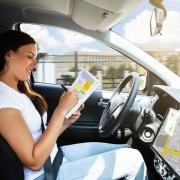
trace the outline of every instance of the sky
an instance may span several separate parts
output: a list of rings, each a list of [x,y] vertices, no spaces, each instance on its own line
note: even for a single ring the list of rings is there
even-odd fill
[[[164,0],[163,3],[167,10],[167,16],[163,24],[162,35],[154,36],[155,37],[150,36],[150,17],[153,10],[153,6],[149,2],[148,0],[143,0],[141,4],[131,13],[131,15],[126,18],[114,27],[112,30],[119,34],[124,38],[132,42],[145,49],[152,49],[163,48],[180,51],[180,0]],[[50,52],[54,55],[59,54],[64,54],[65,52],[80,51],[94,52],[103,51],[110,51],[110,49],[100,43],[89,37],[78,33],[67,30],[61,29],[54,29],[56,28],[34,25],[22,25],[21,28],[30,34],[36,39],[39,44],[40,50],[42,52]]]

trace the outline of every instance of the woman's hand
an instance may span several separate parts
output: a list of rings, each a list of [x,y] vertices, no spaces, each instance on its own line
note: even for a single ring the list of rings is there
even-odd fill
[[[71,115],[68,119],[66,118],[64,119],[63,128],[64,130],[70,126],[70,125],[78,120],[81,114],[81,110],[84,109],[84,104],[82,104],[76,112]]]
[[[75,91],[74,91],[70,89],[68,89],[68,90],[64,92],[59,101],[58,105],[56,109],[60,112],[65,116],[72,108],[76,104],[78,100],[78,96]]]

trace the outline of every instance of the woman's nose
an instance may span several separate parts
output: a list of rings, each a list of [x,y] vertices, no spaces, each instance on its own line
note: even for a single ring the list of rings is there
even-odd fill
[[[37,68],[37,63],[36,59],[33,59],[32,63],[31,64],[32,68],[35,69]]]

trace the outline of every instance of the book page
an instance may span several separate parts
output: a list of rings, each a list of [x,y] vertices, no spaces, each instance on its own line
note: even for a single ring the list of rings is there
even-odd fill
[[[73,113],[77,111],[81,104],[84,103],[95,90],[97,88],[99,81],[98,79],[89,72],[84,70],[80,72],[72,85],[72,89],[75,90],[78,95],[79,99],[77,103],[66,116],[66,118],[69,118]]]

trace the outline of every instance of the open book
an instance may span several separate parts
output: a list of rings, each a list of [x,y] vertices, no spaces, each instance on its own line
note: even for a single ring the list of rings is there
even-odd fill
[[[72,89],[76,91],[78,95],[79,99],[76,105],[71,109],[66,116],[66,118],[69,118],[73,113],[77,111],[81,104],[84,103],[95,90],[98,85],[99,81],[98,79],[89,72],[85,70],[84,70],[80,72],[72,85]]]

